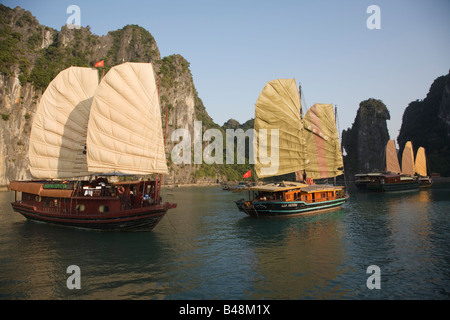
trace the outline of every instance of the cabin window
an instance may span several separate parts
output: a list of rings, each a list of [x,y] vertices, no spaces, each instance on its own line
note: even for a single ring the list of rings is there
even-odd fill
[[[79,212],[83,212],[85,209],[85,205],[81,204],[77,204],[76,207],[76,211]]]
[[[100,205],[99,208],[99,212],[109,212],[109,206],[104,205]]]
[[[42,199],[41,196],[36,195],[35,200],[37,202],[41,202]]]

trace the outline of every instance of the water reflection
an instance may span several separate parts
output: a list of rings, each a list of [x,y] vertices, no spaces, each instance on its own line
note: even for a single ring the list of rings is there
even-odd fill
[[[259,219],[243,218],[238,223],[239,237],[245,240],[252,253],[252,268],[255,273],[255,280],[253,289],[248,298],[261,299],[265,298],[274,299],[323,298],[339,298],[342,293],[339,289],[333,288],[333,279],[337,278],[341,271],[340,266],[343,261],[342,236],[342,229],[340,225],[345,214],[345,208],[337,211],[325,213],[320,215],[282,219]]]

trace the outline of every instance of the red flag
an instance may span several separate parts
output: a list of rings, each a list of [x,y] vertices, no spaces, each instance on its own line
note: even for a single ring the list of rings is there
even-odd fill
[[[97,62],[96,61],[95,67],[104,67],[104,60],[101,61]]]
[[[244,174],[243,177],[244,178],[252,177],[251,176],[251,170],[250,170]]]

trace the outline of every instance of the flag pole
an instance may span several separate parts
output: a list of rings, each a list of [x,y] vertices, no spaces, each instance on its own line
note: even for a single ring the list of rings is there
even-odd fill
[[[96,62],[94,66],[95,68],[102,67],[102,76],[101,78],[102,80],[105,74],[104,64],[104,60],[103,60]]]

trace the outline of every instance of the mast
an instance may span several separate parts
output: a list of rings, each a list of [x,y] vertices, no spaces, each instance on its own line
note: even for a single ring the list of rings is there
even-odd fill
[[[303,118],[302,103],[302,89],[300,81],[299,84],[299,93],[300,109],[300,114],[301,118]]]
[[[155,203],[159,204],[159,197],[161,189],[162,183],[162,174],[158,174],[156,178],[155,193]],[[167,125],[169,121],[169,107],[166,103],[166,121],[164,133],[164,153],[166,149],[167,135]],[[158,74],[158,99],[161,104],[161,76],[162,75]]]
[[[155,198],[155,203],[159,204],[159,201],[160,189],[162,185],[162,174],[158,174],[160,175],[157,175],[155,190],[155,194],[156,200]],[[168,127],[168,106],[166,103],[166,118],[165,123],[164,142],[164,151],[166,148],[167,129]],[[161,98],[161,77],[162,76],[158,75],[158,100],[161,101],[160,96]]]

